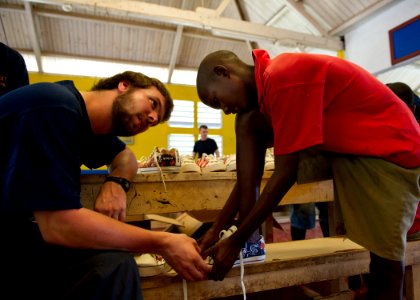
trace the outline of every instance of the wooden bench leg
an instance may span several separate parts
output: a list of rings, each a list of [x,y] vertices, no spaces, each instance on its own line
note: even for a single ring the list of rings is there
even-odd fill
[[[405,288],[406,300],[420,300],[420,265],[415,265],[411,266],[407,266],[406,268],[405,275]]]

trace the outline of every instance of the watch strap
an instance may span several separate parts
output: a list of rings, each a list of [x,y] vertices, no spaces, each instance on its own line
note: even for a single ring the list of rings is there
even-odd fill
[[[104,182],[106,182],[111,181],[120,184],[121,186],[124,190],[126,193],[129,190],[130,186],[130,181],[124,178],[120,177],[111,176],[107,176]]]

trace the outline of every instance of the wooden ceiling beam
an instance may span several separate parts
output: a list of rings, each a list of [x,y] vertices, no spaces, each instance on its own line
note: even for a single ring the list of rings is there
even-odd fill
[[[36,30],[33,14],[31,4],[32,3],[24,2],[25,11],[25,15],[28,27],[28,30],[31,42],[32,47],[35,57],[37,63],[38,69],[40,73],[43,73],[43,67],[42,62],[41,51],[39,42]]]
[[[331,37],[321,37],[294,31],[276,28],[246,21],[221,17],[217,15],[217,10],[199,7],[194,11],[187,10],[137,1],[117,1],[95,0],[69,0],[63,1],[55,0],[47,1],[55,4],[59,3],[82,6],[92,6],[111,11],[117,11],[124,16],[131,17],[143,18],[155,21],[190,27],[201,28],[210,31],[216,35],[244,40],[255,41],[267,41],[280,44],[294,46],[298,44],[319,48],[333,50],[343,50],[343,45],[339,38]]]
[[[216,14],[217,16],[221,16],[224,11],[231,1],[232,0],[223,0],[217,8],[216,10]]]

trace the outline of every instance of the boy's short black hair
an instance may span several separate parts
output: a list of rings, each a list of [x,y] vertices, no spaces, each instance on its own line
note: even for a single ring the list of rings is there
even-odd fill
[[[228,50],[220,50],[211,53],[206,56],[201,62],[198,69],[197,73],[196,82],[197,91],[200,99],[206,104],[206,100],[203,96],[205,93],[205,86],[210,83],[214,82],[218,77],[213,70],[213,66],[220,64],[237,63],[240,61],[236,54]]]
[[[203,124],[203,126],[202,124],[199,128],[200,130],[203,129],[208,129],[208,126]]]
[[[161,121],[162,122],[168,121],[173,110],[174,104],[169,92],[161,81],[157,80],[159,79],[149,77],[141,73],[130,71],[125,71],[125,72],[117,74],[111,77],[102,79],[100,80],[92,86],[91,91],[107,90],[111,90],[117,88],[119,83],[123,81],[127,82],[131,86],[138,88],[148,88],[154,85],[164,97],[166,101],[165,110],[164,115]]]

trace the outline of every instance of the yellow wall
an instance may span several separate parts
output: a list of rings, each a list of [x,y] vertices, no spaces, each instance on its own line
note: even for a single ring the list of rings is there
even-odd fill
[[[165,123],[152,128],[145,132],[134,137],[134,144],[129,146],[133,151],[138,159],[142,156],[148,156],[155,146],[168,148],[168,135],[173,133],[188,134],[194,134],[198,140],[198,131],[197,116],[195,116],[195,124],[194,128],[176,128],[170,127]],[[224,154],[231,154],[236,152],[234,126],[234,115],[227,116],[222,113],[222,129],[210,129],[208,134],[215,135],[223,135],[223,150]],[[82,91],[89,90],[98,78],[75,76],[70,76],[50,75],[35,73],[29,73],[30,83],[43,82],[52,82],[69,79],[74,81],[76,87]],[[176,85],[166,85],[173,99],[182,100],[191,100],[195,102],[200,101],[196,92],[196,88],[192,86]]]

